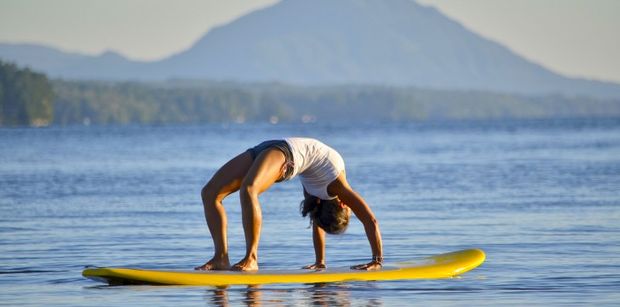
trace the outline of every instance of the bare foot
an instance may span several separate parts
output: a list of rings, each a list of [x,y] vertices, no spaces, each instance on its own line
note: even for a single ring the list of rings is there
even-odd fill
[[[377,261],[374,261],[374,260],[367,264],[362,264],[349,267],[354,270],[365,270],[369,271],[374,270],[378,270],[382,268],[382,263]]]
[[[319,271],[324,270],[326,269],[326,265],[323,263],[314,263],[314,264],[303,266],[302,269],[306,269]]]
[[[221,260],[217,260],[214,258],[201,266],[195,267],[194,270],[229,270],[230,268],[230,264],[228,259]]]
[[[233,265],[231,269],[235,271],[257,271],[258,269],[258,264],[256,259],[251,260],[247,258],[244,258],[239,262],[234,265]]]

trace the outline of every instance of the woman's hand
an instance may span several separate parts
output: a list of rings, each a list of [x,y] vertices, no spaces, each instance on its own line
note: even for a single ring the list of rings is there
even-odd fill
[[[317,270],[322,270],[326,269],[326,265],[323,263],[316,263],[308,265],[302,267],[302,269]]]
[[[373,259],[370,263],[353,266],[350,268],[358,270],[376,270],[382,268],[383,256],[381,236],[378,223],[372,211],[363,198],[353,190],[347,182],[345,172],[343,171],[338,178],[328,185],[328,194],[336,196],[353,211],[356,216],[362,223],[372,251]]]
[[[369,271],[374,270],[378,270],[382,268],[382,263],[378,261],[374,260],[366,264],[361,264],[349,267],[352,269],[357,270],[365,270]]]

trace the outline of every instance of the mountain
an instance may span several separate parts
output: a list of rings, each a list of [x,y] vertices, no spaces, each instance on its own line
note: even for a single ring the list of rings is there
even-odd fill
[[[374,84],[394,86],[411,86],[440,89],[478,90],[524,94],[549,94],[582,95],[607,98],[620,98],[620,85],[614,83],[564,77],[521,57],[499,44],[475,34],[433,8],[420,5],[410,0],[284,0],[270,7],[255,11],[225,25],[212,29],[187,50],[157,62],[133,62],[117,54],[108,53],[95,57],[68,54],[39,48],[37,55],[19,52],[7,53],[7,45],[0,45],[0,57],[43,70],[52,76],[72,79],[143,80],[159,80],[171,78],[229,80],[247,82],[267,82],[274,81],[306,85],[339,84]]]
[[[107,80],[126,79],[131,79],[140,76],[135,73],[142,70],[150,64],[142,62],[135,62],[127,59],[115,52],[109,51],[97,56],[90,56],[81,54],[65,52],[54,48],[31,44],[12,44],[0,43],[0,59],[12,61],[20,65],[27,66],[33,69],[44,72],[51,77],[73,79],[89,79],[96,80],[103,79]]]

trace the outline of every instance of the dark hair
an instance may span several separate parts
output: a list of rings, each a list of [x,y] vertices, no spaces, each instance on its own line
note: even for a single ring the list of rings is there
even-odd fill
[[[349,221],[349,215],[348,211],[340,202],[337,198],[330,200],[323,200],[313,196],[305,198],[300,205],[300,210],[303,217],[309,216],[311,224],[313,224],[321,228],[329,234],[340,234],[346,231]]]

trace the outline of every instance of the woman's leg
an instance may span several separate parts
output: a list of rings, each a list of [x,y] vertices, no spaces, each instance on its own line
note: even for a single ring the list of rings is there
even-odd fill
[[[258,270],[258,258],[257,253],[262,219],[260,205],[258,200],[258,196],[265,191],[282,176],[282,168],[285,162],[285,155],[278,149],[271,148],[258,155],[244,178],[239,191],[242,210],[242,219],[246,243],[246,256],[232,268],[236,270]]]
[[[230,194],[238,190],[242,182],[253,163],[252,155],[248,152],[244,152],[228,162],[218,170],[204,188],[201,193],[206,221],[213,240],[215,250],[213,258],[203,265],[195,268],[197,270],[224,270],[229,269],[230,265],[228,256],[227,235],[227,222],[225,210],[222,204],[222,200]]]

